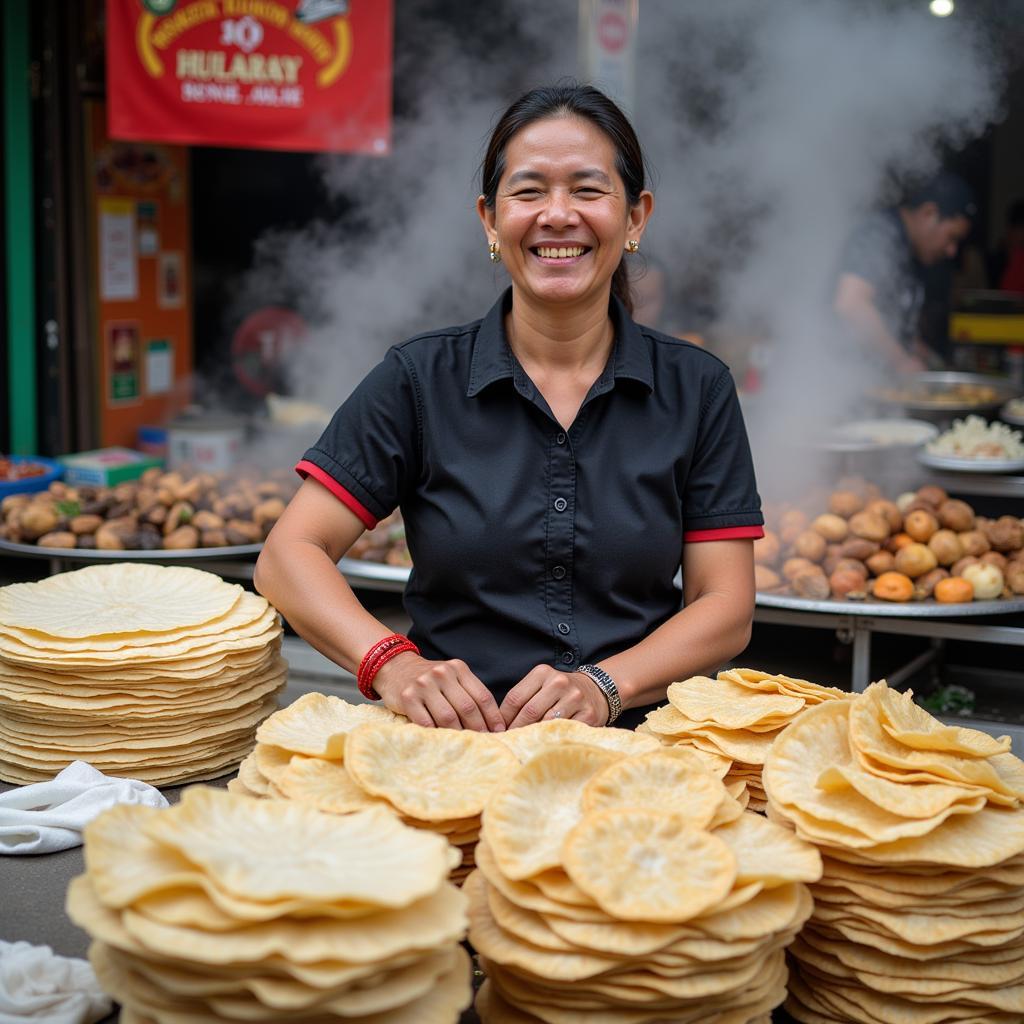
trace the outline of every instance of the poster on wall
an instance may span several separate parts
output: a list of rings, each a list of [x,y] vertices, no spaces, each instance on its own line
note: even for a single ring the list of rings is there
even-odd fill
[[[392,62],[392,0],[107,0],[107,85],[109,132],[111,138],[283,150],[385,154],[390,150]]]

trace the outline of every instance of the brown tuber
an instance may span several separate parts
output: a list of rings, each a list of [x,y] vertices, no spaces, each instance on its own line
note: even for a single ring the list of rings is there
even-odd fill
[[[829,584],[832,596],[839,598],[845,598],[849,593],[863,591],[865,586],[866,578],[863,574],[849,569],[838,569],[829,576]]]
[[[849,529],[847,521],[838,515],[831,513],[827,513],[817,517],[811,525],[811,529],[818,533],[831,543],[839,543],[846,539]]]
[[[890,535],[890,528],[888,519],[880,515],[866,511],[854,514],[849,521],[849,530],[852,535],[879,543],[885,540]]]
[[[864,508],[864,500],[855,492],[848,490],[837,490],[832,493],[829,500],[829,511],[846,519]]]
[[[941,504],[938,509],[937,514],[940,524],[944,527],[959,533],[973,529],[974,523],[974,511],[968,503],[955,499],[949,499]]]
[[[895,554],[895,560],[896,572],[914,578],[924,575],[937,567],[937,559],[933,551],[923,544],[915,543],[903,548]]]
[[[918,597],[925,598],[931,596],[937,584],[943,580],[949,577],[950,573],[945,568],[937,568],[919,577],[915,581],[915,592]]]
[[[891,552],[883,550],[875,553],[866,560],[865,564],[871,575],[878,576],[895,568],[895,557]]]
[[[791,581],[792,589],[797,596],[814,600],[826,600],[831,594],[829,582],[820,568],[816,566],[812,569],[803,571],[795,576]]]
[[[826,552],[826,539],[817,532],[811,530],[807,530],[800,533],[795,539],[792,546],[792,552],[796,557],[805,558],[813,562],[818,563],[824,559]]]
[[[917,509],[905,515],[904,524],[904,531],[916,542],[925,543],[939,528],[939,523],[935,516],[928,512],[921,509]]]
[[[916,493],[917,499],[927,503],[938,509],[942,504],[948,500],[948,493],[943,489],[935,485],[926,485],[919,488]]]
[[[937,561],[940,566],[950,566],[963,557],[965,553],[962,545],[956,533],[948,529],[939,529],[928,539],[928,546],[936,556]]]
[[[761,591],[774,589],[782,584],[782,580],[778,573],[762,564],[755,564],[754,575],[755,573],[755,586],[757,590]]]

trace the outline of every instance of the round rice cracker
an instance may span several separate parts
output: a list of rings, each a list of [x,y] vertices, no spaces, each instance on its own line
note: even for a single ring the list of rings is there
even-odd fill
[[[669,685],[667,692],[668,701],[686,717],[697,722],[734,730],[745,730],[763,723],[769,723],[772,729],[782,728],[806,706],[802,698],[754,691],[727,678],[713,679],[699,676]]]
[[[585,813],[618,807],[668,810],[683,817],[692,826],[699,829],[710,825],[729,796],[722,782],[709,772],[692,768],[689,759],[676,757],[669,749],[627,758],[610,765],[595,775],[584,788],[581,805]]]
[[[373,806],[391,809],[390,803],[382,798],[369,794],[357,784],[342,762],[295,755],[290,758],[284,770],[276,776],[276,784],[286,798],[327,813],[338,814],[347,814]]]
[[[452,866],[449,857],[455,853],[442,837],[405,827],[389,812],[375,807],[349,816],[331,816],[287,801],[255,801],[203,787],[186,790],[180,803],[145,821],[143,828],[154,841],[174,848],[204,870],[225,890],[251,900],[302,899],[357,902],[379,907],[402,907],[436,890]]]
[[[509,747],[523,765],[542,751],[568,743],[579,743],[618,751],[625,754],[640,754],[660,749],[661,743],[655,738],[624,729],[590,726],[580,721],[561,719],[550,719],[494,734],[494,738]]]
[[[850,710],[857,702],[829,702],[810,709],[777,740],[763,774],[763,783],[770,800],[786,809],[785,813],[809,836],[852,848],[864,848],[925,835],[939,827],[946,819],[959,814],[974,815],[984,807],[984,797],[965,798],[951,803],[929,817],[903,816],[880,807],[853,788],[829,791],[818,786],[818,779],[834,775],[835,770],[857,772],[857,767],[851,747]],[[905,800],[913,807],[915,798],[912,787],[907,786]]]
[[[303,695],[264,723],[257,736],[258,741],[295,753],[329,759],[343,759],[346,734],[361,724],[407,722],[406,718],[376,704],[352,704],[338,697],[319,693],[309,693]]]
[[[498,784],[516,770],[518,763],[511,751],[488,734],[464,730],[411,728],[398,724],[362,725],[346,735],[345,765],[355,782],[368,793],[385,799],[403,814],[427,821],[442,821],[478,815]]]
[[[228,584],[215,574],[191,568],[140,563],[113,563],[61,573],[36,582],[13,584],[0,589],[0,623],[63,639],[70,639],[140,632],[159,633],[205,623],[226,615],[245,592],[239,584]]]
[[[232,607],[224,614],[211,620],[163,630],[158,633],[150,631],[127,631],[106,635],[92,635],[79,639],[67,639],[0,623],[0,636],[34,648],[55,652],[120,650],[129,658],[133,648],[150,646],[155,643],[166,643],[189,636],[217,635],[226,636],[262,621],[261,632],[277,614],[263,596],[242,590]]]
[[[787,829],[754,813],[745,812],[736,820],[716,828],[713,834],[728,846],[736,861],[736,885],[757,882],[768,888],[792,882],[817,882],[822,876],[822,861],[820,853],[811,845],[804,842]]]
[[[104,944],[97,944],[90,951],[90,958],[102,986],[120,1002],[134,1011],[151,1016],[162,1024],[222,1024],[225,1018],[215,1012],[202,1000],[185,1000],[162,991],[150,981],[109,955]],[[439,978],[436,984],[424,994],[406,1005],[376,1014],[359,1014],[359,1018],[367,1024],[449,1024],[471,1003],[470,960],[463,949],[456,947],[454,967]],[[302,1017],[306,1024],[328,1024],[339,1019],[338,1007],[328,1011]],[[274,1011],[266,1020],[281,1020],[281,1011]]]
[[[721,839],[688,825],[684,819],[669,813],[655,811],[614,809],[586,814],[567,836],[561,851],[568,876],[606,912],[621,919],[652,922],[683,922],[701,914],[724,899],[736,882],[737,862],[731,850]]]
[[[735,668],[718,672],[718,679],[726,679],[751,689],[803,698],[807,704],[815,704],[828,700],[849,700],[854,696],[850,692],[779,674],[775,675],[758,670],[742,668]]]
[[[624,756],[618,752],[588,745],[568,743],[539,753],[499,785],[490,797],[483,815],[483,834],[500,869],[507,877],[518,881],[562,865],[562,844],[565,837],[582,816],[581,800],[585,785],[596,773]]]

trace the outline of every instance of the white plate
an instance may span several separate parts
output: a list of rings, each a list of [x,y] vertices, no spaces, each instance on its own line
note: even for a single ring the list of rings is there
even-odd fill
[[[1001,473],[1024,472],[1024,458],[988,458],[955,456],[932,453],[925,448],[917,453],[918,460],[924,465],[934,469],[963,472],[984,473]]]
[[[938,426],[925,421],[903,418],[890,418],[854,421],[838,425],[828,431],[823,438],[815,442],[815,446],[831,451],[870,451],[882,449],[915,448],[935,439],[939,433]]]
[[[1024,400],[1015,400],[1003,406],[997,419],[1009,424],[1016,426],[1024,426]],[[1011,407],[1019,403],[1019,411],[1014,411]]]

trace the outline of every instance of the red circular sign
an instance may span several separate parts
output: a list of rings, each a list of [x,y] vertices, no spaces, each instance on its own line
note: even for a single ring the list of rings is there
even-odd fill
[[[304,340],[307,330],[306,322],[294,311],[281,307],[266,307],[250,314],[237,329],[232,339],[231,352],[232,365],[237,379],[252,394],[264,396],[274,389],[275,383],[281,376],[279,368],[289,359],[295,346]]]
[[[628,24],[625,18],[617,12],[607,11],[598,19],[597,34],[598,42],[604,50],[610,53],[619,53],[627,44],[629,33]]]

